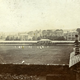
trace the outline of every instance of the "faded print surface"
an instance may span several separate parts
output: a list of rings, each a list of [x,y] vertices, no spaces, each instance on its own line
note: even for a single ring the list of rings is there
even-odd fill
[[[60,77],[60,79],[65,80],[65,76],[66,78],[66,80],[71,80],[75,79],[75,74],[77,74],[73,71],[70,71],[69,65],[70,53],[72,52],[74,53],[75,51],[73,50],[74,48],[75,34],[78,34],[80,36],[80,14],[80,1],[78,0],[0,0],[0,79],[15,79],[19,80],[21,79],[26,80],[24,79],[31,80],[54,80],[52,79],[59,80]],[[80,39],[80,38],[79,36],[79,41]]]

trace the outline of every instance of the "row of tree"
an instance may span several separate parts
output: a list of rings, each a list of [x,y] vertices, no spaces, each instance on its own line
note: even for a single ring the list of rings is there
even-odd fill
[[[35,36],[31,39],[33,40],[37,40],[44,39],[57,40],[67,40],[62,36],[59,37],[55,36],[40,36],[36,38]]]
[[[54,31],[52,30],[41,30],[31,31],[26,34],[31,37],[33,38],[24,37],[25,38],[23,39],[22,39],[23,37],[18,36],[10,36],[8,35],[5,40],[38,40],[45,38],[45,39],[56,40],[65,40],[64,36],[62,35],[64,34],[62,29],[58,29]]]
[[[28,41],[26,40],[37,40],[44,39],[57,40],[65,40],[65,39],[62,35],[61,37],[53,36],[41,36],[37,37],[33,36],[32,39],[24,39],[24,40]],[[7,41],[11,40],[9,41],[14,41],[12,40],[17,41],[21,41],[22,39],[17,37],[16,38],[7,36],[5,40]]]
[[[12,37],[14,36],[10,37],[12,36],[7,36],[5,40],[11,40],[9,41],[16,40],[14,41],[18,40],[17,41],[21,40],[21,39],[17,37]]]

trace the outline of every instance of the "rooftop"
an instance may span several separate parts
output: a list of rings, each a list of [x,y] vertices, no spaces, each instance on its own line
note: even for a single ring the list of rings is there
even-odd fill
[[[49,39],[40,39],[42,40],[38,40],[41,41],[52,41]]]

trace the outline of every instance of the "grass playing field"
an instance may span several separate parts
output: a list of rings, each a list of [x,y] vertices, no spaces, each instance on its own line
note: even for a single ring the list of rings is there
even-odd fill
[[[41,46],[43,47],[37,46],[0,46],[0,63],[5,63],[9,64],[14,63],[23,63],[26,64],[24,63],[37,64],[68,64],[69,62],[69,58],[70,54],[72,51],[74,46],[68,45],[62,45],[64,46],[60,45],[55,45],[57,46]]]

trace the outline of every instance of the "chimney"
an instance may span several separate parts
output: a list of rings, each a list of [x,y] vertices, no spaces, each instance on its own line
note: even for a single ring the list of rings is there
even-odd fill
[[[78,35],[75,35],[75,55],[79,54],[79,46]]]

